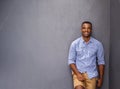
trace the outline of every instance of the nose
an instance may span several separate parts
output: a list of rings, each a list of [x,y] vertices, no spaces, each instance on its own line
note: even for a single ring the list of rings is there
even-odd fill
[[[86,28],[85,31],[89,31],[90,30]]]

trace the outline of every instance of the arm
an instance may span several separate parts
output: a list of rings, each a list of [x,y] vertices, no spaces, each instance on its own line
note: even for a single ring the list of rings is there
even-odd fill
[[[74,74],[78,75],[80,73],[77,69],[75,64],[73,63],[74,64],[70,64],[70,67],[74,73]]]
[[[105,68],[104,64],[105,66],[104,55],[104,50],[102,44],[100,42],[97,54],[98,62],[98,69],[99,77],[97,86],[100,87],[102,86],[104,73],[104,66]]]
[[[84,79],[81,74],[78,70],[76,66],[76,55],[75,44],[73,42],[70,47],[69,52],[68,63],[71,69],[77,77],[79,81],[80,79],[80,81],[84,80]]]
[[[100,64],[102,65],[98,65],[99,78],[102,79],[103,79],[104,71],[104,65]]]
[[[84,81],[85,79],[84,78],[81,74],[77,69],[75,64],[73,63],[74,64],[70,64],[70,67],[74,73],[77,77],[79,81]]]
[[[102,86],[104,73],[104,65],[100,64],[102,65],[98,65],[98,67],[99,77],[97,86],[100,87]]]

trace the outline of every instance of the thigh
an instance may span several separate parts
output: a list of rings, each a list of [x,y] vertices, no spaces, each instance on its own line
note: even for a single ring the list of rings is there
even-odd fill
[[[75,89],[77,88],[78,89],[84,89],[85,86],[85,82],[83,81],[79,81],[76,75],[74,73],[73,75],[73,84]],[[79,88],[82,87],[84,88]]]
[[[97,78],[93,78],[91,79],[87,79],[86,82],[86,89],[96,89],[96,86]]]

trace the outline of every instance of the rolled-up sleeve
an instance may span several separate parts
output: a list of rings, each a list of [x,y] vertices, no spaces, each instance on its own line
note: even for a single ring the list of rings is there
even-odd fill
[[[76,56],[75,44],[73,43],[72,43],[69,50],[68,61],[68,65],[69,65],[73,63],[75,64]]]
[[[103,64],[104,65],[105,64],[104,55],[104,51],[102,43],[99,43],[98,46],[97,56],[98,62],[97,60],[98,64],[99,65]]]

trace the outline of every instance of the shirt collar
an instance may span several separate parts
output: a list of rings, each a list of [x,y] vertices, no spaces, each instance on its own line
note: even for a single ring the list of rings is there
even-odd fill
[[[88,42],[89,43],[93,42],[93,38],[91,36],[90,39]],[[81,35],[81,40],[84,44],[85,42],[82,36]]]

